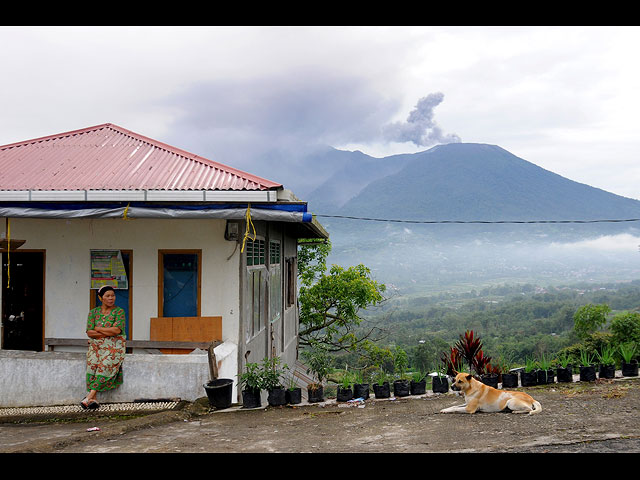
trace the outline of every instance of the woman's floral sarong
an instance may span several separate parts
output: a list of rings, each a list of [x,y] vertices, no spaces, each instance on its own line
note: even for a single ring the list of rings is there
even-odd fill
[[[99,306],[89,312],[87,323],[87,330],[91,330],[97,327],[119,327],[123,334],[99,339],[89,338],[89,346],[87,354],[87,362],[86,381],[87,391],[93,390],[102,391],[113,389],[122,384],[123,380],[122,365],[126,353],[125,328],[125,313],[122,308],[116,307],[107,315],[101,314],[101,307]]]

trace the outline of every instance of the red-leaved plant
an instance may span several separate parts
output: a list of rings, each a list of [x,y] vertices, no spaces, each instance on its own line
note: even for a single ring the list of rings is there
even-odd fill
[[[474,367],[474,360],[478,353],[482,351],[482,343],[479,337],[475,335],[472,330],[466,330],[464,335],[460,335],[460,339],[456,342],[455,347],[459,352],[469,366],[470,372]]]
[[[450,376],[454,376],[462,369],[463,359],[458,349],[454,347],[451,347],[449,352],[442,352],[441,356],[441,360],[444,365],[446,369],[446,374]]]

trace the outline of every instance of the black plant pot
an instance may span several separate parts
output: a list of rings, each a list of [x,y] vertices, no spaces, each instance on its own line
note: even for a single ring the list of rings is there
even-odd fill
[[[538,385],[542,385],[552,383],[554,383],[554,379],[555,375],[554,371],[551,369],[538,369],[537,372],[537,383]]]
[[[533,386],[537,385],[538,379],[537,371],[525,372],[527,371],[521,371],[520,376],[520,382],[522,387],[526,387]]]
[[[353,389],[351,388],[346,388],[338,387],[337,390],[337,401],[340,402],[345,402],[351,400],[353,397]]]
[[[272,389],[268,390],[268,398],[267,398],[269,406],[281,406],[286,405],[286,391],[284,387],[277,387]]]
[[[307,389],[308,395],[308,401],[311,403],[315,403],[324,401],[324,394],[323,387],[320,385],[313,386],[309,385]]]
[[[402,380],[395,380],[393,383],[394,396],[399,397],[404,397],[410,395],[410,384],[409,380],[400,379]]]
[[[299,387],[298,387],[291,389],[287,389],[285,394],[286,402],[289,404],[300,404],[302,400],[302,389]]]
[[[628,363],[623,362],[622,365],[622,375],[626,377],[637,376],[639,375],[638,370],[638,363],[635,359],[630,361],[632,362]]]
[[[354,384],[354,388],[353,397],[357,399],[357,398],[361,398],[365,400],[369,398],[370,394],[369,389],[369,384]]]
[[[557,367],[557,381],[560,383],[569,383],[573,382],[573,376],[572,367],[573,366],[569,365],[566,367]]]
[[[518,374],[516,373],[503,373],[502,376],[502,388],[517,388],[518,386]]]
[[[492,374],[485,374],[481,375],[481,381],[486,385],[490,386],[494,388],[498,388],[498,375],[494,373],[490,373]]]
[[[553,384],[555,381],[555,374],[556,372],[552,369],[551,368],[547,370],[547,384]]]
[[[600,379],[613,379],[615,376],[615,364],[613,365],[600,365],[599,368],[599,372],[598,374]]]
[[[261,393],[260,389],[247,389],[242,391],[243,408],[256,408],[261,406]]]
[[[595,365],[590,365],[586,366],[583,365],[579,366],[580,376],[580,381],[595,381],[596,379],[596,370]]]
[[[426,393],[426,379],[416,382],[412,380],[410,383],[410,391],[411,395],[421,395]]]
[[[381,385],[374,383],[373,386],[375,398],[390,398],[390,387],[388,382],[385,382]]]
[[[448,378],[444,377],[434,376],[432,379],[432,389],[433,393],[447,393],[449,389]]]

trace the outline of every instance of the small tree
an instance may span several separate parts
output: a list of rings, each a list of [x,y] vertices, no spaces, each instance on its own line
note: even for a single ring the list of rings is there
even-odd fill
[[[591,304],[586,304],[578,309],[574,315],[574,330],[575,332],[581,340],[585,340],[589,335],[606,324],[607,316],[610,312],[610,307],[606,304],[601,304],[597,305]]]
[[[399,379],[405,379],[406,372],[408,367],[408,358],[407,354],[403,348],[396,347],[393,358],[394,362],[394,372]]]
[[[334,264],[326,273],[326,260],[331,248],[329,244],[311,244],[299,247],[298,273],[301,284],[299,292],[299,305],[300,321],[299,342],[302,347],[320,343],[327,349],[333,351],[345,350],[351,351],[360,346],[374,331],[360,332],[357,328],[361,323],[360,310],[380,304],[384,299],[385,285],[372,280],[370,270],[362,264],[346,268]]]
[[[329,373],[331,368],[331,357],[327,351],[321,346],[316,345],[309,350],[303,351],[302,355],[308,368],[306,373],[311,373],[317,379],[317,383],[309,385],[316,387],[321,386]]]
[[[612,318],[609,329],[613,336],[614,343],[620,344],[628,342],[640,342],[640,313],[636,312],[620,312]]]

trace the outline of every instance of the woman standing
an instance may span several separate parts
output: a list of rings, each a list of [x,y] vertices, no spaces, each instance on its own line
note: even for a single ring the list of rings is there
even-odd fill
[[[89,345],[87,356],[86,386],[89,393],[81,402],[82,408],[94,409],[100,407],[96,400],[97,392],[113,389],[122,384],[123,379],[122,366],[126,349],[125,334],[125,313],[123,309],[115,305],[116,296],[114,288],[110,286],[103,286],[98,291],[98,297],[103,304],[89,311],[86,331],[89,338]]]

